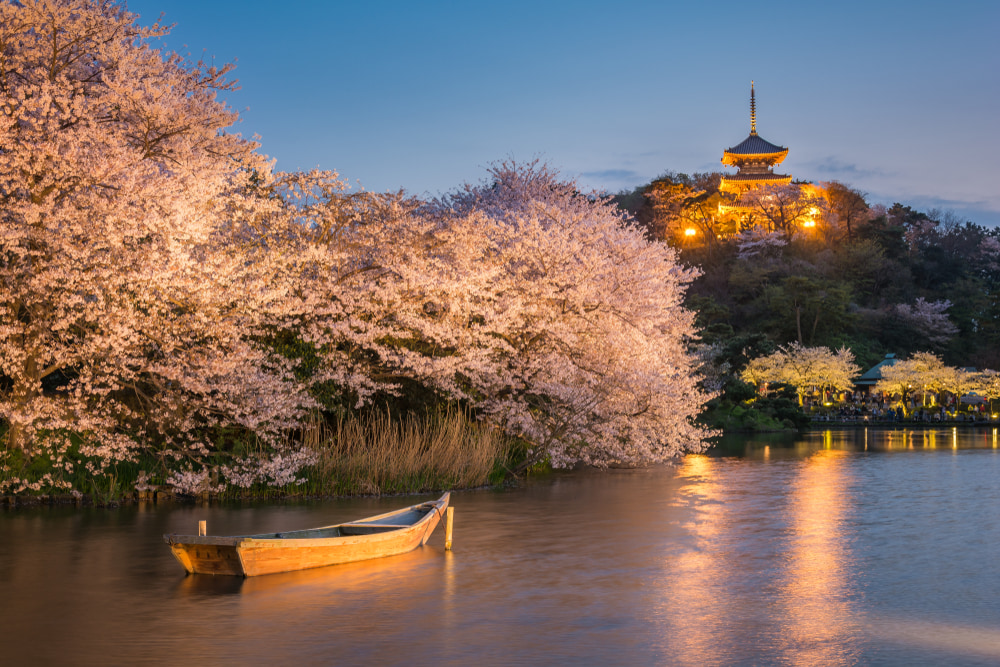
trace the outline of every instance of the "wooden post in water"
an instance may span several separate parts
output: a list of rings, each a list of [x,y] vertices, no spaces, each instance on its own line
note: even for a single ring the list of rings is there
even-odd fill
[[[198,535],[201,536],[207,536],[207,520],[200,520],[198,527],[199,532]]]
[[[445,543],[445,550],[452,550],[453,523],[454,507],[448,507],[446,511],[446,520]]]

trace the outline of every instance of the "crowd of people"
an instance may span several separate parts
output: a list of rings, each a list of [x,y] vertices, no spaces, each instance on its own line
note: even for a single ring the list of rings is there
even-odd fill
[[[815,421],[872,422],[941,422],[952,421],[963,422],[996,421],[996,415],[991,409],[990,403],[980,398],[975,398],[970,402],[956,401],[954,396],[949,396],[942,404],[923,405],[921,401],[910,398],[905,402],[897,400],[886,400],[882,395],[869,395],[859,392],[845,394],[842,401],[834,405],[815,404],[805,406]]]

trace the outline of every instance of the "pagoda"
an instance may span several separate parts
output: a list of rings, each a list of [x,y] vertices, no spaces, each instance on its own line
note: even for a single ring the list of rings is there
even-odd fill
[[[751,80],[751,130],[749,136],[741,143],[725,150],[721,161],[724,165],[737,167],[738,171],[733,175],[726,175],[721,179],[720,190],[740,196],[755,188],[771,185],[785,185],[791,182],[792,176],[773,173],[772,168],[781,163],[788,154],[788,149],[771,143],[759,136],[756,129],[756,110],[754,84]],[[720,207],[724,209],[738,211],[746,208],[738,199],[735,205]]]

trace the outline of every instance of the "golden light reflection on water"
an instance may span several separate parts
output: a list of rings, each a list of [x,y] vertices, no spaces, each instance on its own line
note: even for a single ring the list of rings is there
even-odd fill
[[[897,451],[950,449],[954,454],[959,450],[985,448],[997,449],[1000,444],[999,429],[995,427],[984,429],[976,427],[937,427],[863,429],[857,432],[833,429],[814,432],[794,445],[795,454],[807,457],[820,450],[871,451]],[[766,447],[748,451],[748,455],[764,459],[773,458],[773,452],[768,452]]]
[[[672,658],[680,665],[728,664],[739,657],[734,651],[733,631],[746,634],[746,640],[760,645],[770,643],[789,665],[839,665],[849,662],[858,631],[850,601],[853,592],[849,564],[852,558],[843,526],[851,505],[850,474],[844,464],[851,453],[837,449],[836,437],[828,432],[822,435],[822,449],[795,465],[779,462],[778,483],[769,488],[746,487],[739,465],[708,456],[686,456],[678,473],[683,482],[678,501],[692,513],[684,526],[693,541],[667,561],[673,573],[664,592]],[[719,642],[720,635],[727,635],[731,641]],[[752,553],[756,560],[745,560]]]
[[[727,571],[726,555],[719,545],[720,534],[727,524],[727,508],[717,476],[718,460],[705,455],[688,455],[683,460],[678,475],[686,482],[679,492],[680,502],[693,510],[693,517],[684,525],[694,541],[674,557],[666,559],[665,567],[673,571],[668,580],[669,589],[664,592],[665,605],[663,610],[672,658],[680,665],[700,665],[723,664],[727,661],[720,652],[721,642],[717,642],[718,632],[725,632],[725,622],[729,613],[729,601],[723,593],[731,589],[724,583]]]
[[[452,549],[448,549],[443,552],[444,562],[444,583],[441,598],[441,627],[448,630],[443,633],[443,642],[448,652],[457,651],[456,642],[456,633],[450,630],[460,624],[461,614],[456,605],[458,588],[456,580],[456,571],[455,554]]]
[[[739,645],[765,646],[777,664],[808,665],[848,665],[859,656],[865,635],[862,609],[858,609],[857,554],[852,553],[852,518],[857,494],[853,453],[869,443],[870,434],[831,430],[814,433],[815,439],[793,450],[762,446],[743,462],[704,456],[686,456],[677,474],[682,483],[676,505],[688,512],[683,526],[691,540],[665,561],[673,570],[663,594],[671,606],[667,611],[671,658],[681,665],[731,664],[743,660]],[[901,449],[927,446],[921,432],[876,433],[875,447]],[[769,472],[764,476],[750,459],[767,464]]]
[[[851,501],[847,468],[844,464],[850,453],[840,450],[824,449],[808,459],[792,482],[788,508],[791,520],[787,564],[784,570],[781,597],[784,609],[780,636],[792,664],[811,665],[840,665],[848,663],[850,656],[845,654],[846,647],[855,644],[849,640],[858,630],[852,621],[854,615],[850,601],[852,590],[849,566],[851,558],[843,526]]]

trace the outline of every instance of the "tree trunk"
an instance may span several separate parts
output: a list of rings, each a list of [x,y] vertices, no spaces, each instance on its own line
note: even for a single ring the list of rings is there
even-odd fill
[[[28,442],[28,424],[19,419],[19,415],[23,414],[28,405],[38,394],[38,369],[34,356],[25,359],[22,375],[14,379],[14,385],[11,393],[13,408],[8,430],[5,436],[7,450],[24,449]]]

